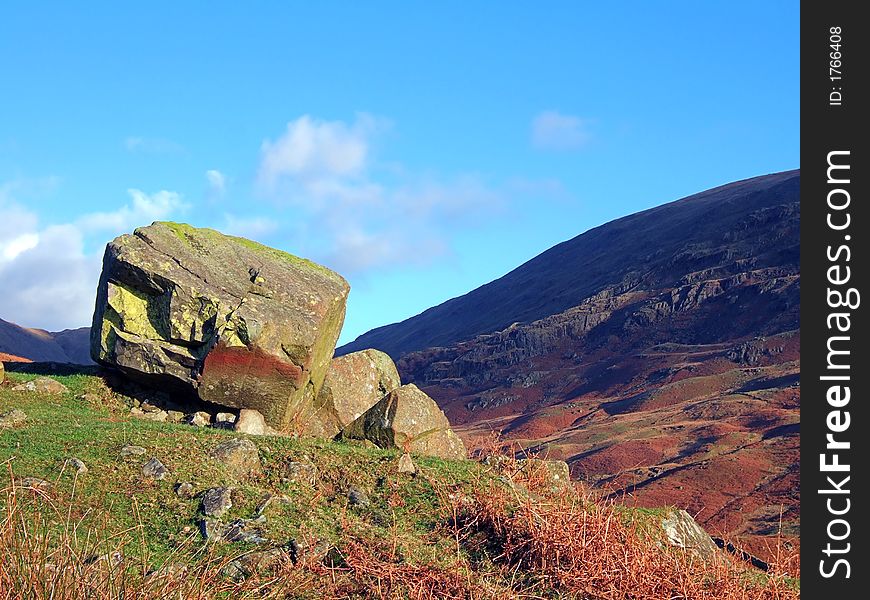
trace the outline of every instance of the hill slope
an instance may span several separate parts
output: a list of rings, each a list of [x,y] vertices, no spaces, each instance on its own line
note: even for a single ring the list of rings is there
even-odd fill
[[[764,536],[778,532],[781,510],[787,532],[798,532],[800,361],[799,172],[791,171],[731,184],[609,223],[552,248],[498,280],[404,322],[367,333],[353,344],[372,345],[395,354],[403,380],[413,381],[438,401],[467,442],[494,429],[505,439],[541,449],[568,462],[574,475],[607,493],[647,507],[671,502],[685,508],[711,530],[742,539],[763,554]]]
[[[50,332],[40,329],[23,327],[7,321],[0,319],[0,352],[28,359],[33,361],[84,364],[92,364],[89,351],[89,328],[85,327],[74,329],[69,329],[58,332]]]
[[[502,329],[516,322],[529,322],[562,312],[610,286],[675,285],[686,273],[734,264],[742,256],[752,259],[754,269],[783,263],[797,263],[798,251],[796,238],[783,247],[776,240],[746,239],[722,240],[726,232],[739,233],[752,225],[746,220],[773,219],[782,205],[793,207],[799,188],[799,171],[788,171],[729,184],[607,223],[551,248],[502,277],[464,295],[447,301],[407,320],[371,330],[337,351],[342,354],[370,347],[380,349],[397,358],[411,351],[446,345]]]

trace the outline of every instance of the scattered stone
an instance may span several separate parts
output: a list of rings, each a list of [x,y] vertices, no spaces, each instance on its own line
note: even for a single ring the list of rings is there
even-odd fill
[[[207,516],[220,517],[233,507],[231,495],[232,491],[230,487],[217,487],[208,489],[203,495],[201,501],[201,508],[203,513]]]
[[[150,582],[158,579],[162,579],[166,578],[171,579],[178,579],[184,577],[187,573],[189,569],[187,565],[172,563],[171,564],[165,565],[159,568],[150,570],[145,576],[146,580]]]
[[[222,535],[222,540],[233,543],[249,543],[258,544],[266,542],[264,526],[266,522],[266,518],[263,514],[253,519],[238,519],[229,524],[224,531]]]
[[[684,549],[701,558],[706,559],[712,558],[718,554],[718,548],[711,537],[695,520],[691,515],[682,509],[670,509],[661,520],[661,526],[667,540],[670,544]]]
[[[16,482],[17,486],[25,488],[29,488],[41,491],[49,491],[54,487],[52,483],[44,479],[33,477],[24,477]]]
[[[237,432],[246,434],[259,436],[266,435],[269,429],[262,414],[258,411],[253,409],[241,409],[238,417],[234,424],[233,429]]]
[[[55,395],[56,394],[61,394],[68,391],[67,387],[54,379],[42,376],[12,387],[13,391],[23,391],[32,392]]]
[[[261,465],[258,450],[255,444],[246,438],[235,438],[218,444],[211,452],[210,456],[223,464],[229,473],[238,478],[245,478],[260,471]]]
[[[351,506],[362,507],[367,507],[370,503],[368,496],[363,490],[355,486],[350,486],[347,495],[348,500]]]
[[[261,515],[253,519],[237,519],[228,524],[222,523],[219,519],[206,517],[199,522],[200,533],[205,540],[235,543],[247,543],[258,544],[267,542],[265,527],[266,517]]]
[[[167,416],[166,421],[173,423],[181,423],[183,420],[185,415],[184,412],[176,410],[166,410]]]
[[[13,408],[0,414],[0,429],[11,428],[25,422],[27,418],[26,413],[16,408]]]
[[[405,453],[400,457],[397,468],[399,473],[404,474],[413,475],[417,473],[417,468],[413,461],[409,453]]]
[[[192,498],[195,494],[195,488],[191,483],[187,482],[181,482],[175,486],[174,490],[177,496],[186,499]]]
[[[214,422],[214,427],[229,429],[233,429],[235,423],[237,418],[236,414],[225,412],[220,412],[215,415]]]
[[[239,583],[251,576],[273,568],[286,556],[286,553],[279,549],[270,549],[272,550],[257,551],[246,554],[228,563],[221,571],[222,576],[235,582]]]
[[[217,519],[204,518],[199,523],[200,532],[203,538],[208,541],[214,541],[220,538],[223,532],[225,526]]]
[[[82,475],[88,472],[88,468],[83,461],[75,457],[71,457],[65,461],[64,466],[75,470],[78,475]]]
[[[142,474],[147,477],[157,480],[161,480],[165,478],[168,473],[167,468],[163,465],[161,461],[156,458],[152,458],[142,466]]]
[[[144,455],[146,453],[146,449],[140,446],[128,444],[122,447],[120,451],[121,457],[138,456]]]
[[[316,403],[319,411],[316,419],[309,420],[313,430],[308,433],[322,437],[333,437],[345,427],[358,418],[390,392],[401,385],[399,374],[393,361],[386,353],[371,348],[334,358],[331,363]]]
[[[317,480],[317,468],[313,463],[305,461],[295,461],[291,460],[286,463],[285,470],[285,476],[288,481],[294,483],[300,483],[315,487]]]
[[[408,452],[451,459],[465,459],[466,449],[460,438],[452,431],[448,420],[435,401],[413,384],[408,384],[395,389],[342,431],[342,437],[353,439],[367,439],[381,448],[398,448]]]
[[[184,418],[184,422],[190,425],[198,427],[207,427],[210,423],[211,419],[211,415],[208,413],[203,411],[199,411],[194,413],[186,415]]]
[[[105,251],[92,328],[91,352],[98,363],[120,369],[126,375],[146,383],[157,378],[188,388],[203,400],[235,408],[257,408],[269,424],[280,429],[290,425],[313,404],[324,379],[343,321],[349,286],[341,276],[320,265],[244,239],[176,223],[158,222],[112,240]]]
[[[143,411],[141,415],[137,415],[144,419],[156,422],[166,422],[169,416],[167,411],[157,409],[157,411]]]

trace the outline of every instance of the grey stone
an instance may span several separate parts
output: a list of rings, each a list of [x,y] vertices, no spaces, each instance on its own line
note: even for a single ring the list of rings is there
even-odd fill
[[[168,469],[164,466],[160,460],[152,457],[142,468],[142,474],[147,477],[157,480],[161,480],[165,478],[168,473]]]
[[[229,473],[237,478],[242,479],[257,473],[262,469],[258,450],[255,444],[246,438],[235,438],[220,443],[211,450],[210,456],[222,464]]]
[[[13,408],[0,414],[0,429],[9,428],[19,425],[25,422],[27,418],[26,413],[16,408]]]
[[[136,456],[140,456],[146,454],[146,449],[140,446],[128,444],[122,447],[120,451],[121,457]]]
[[[201,501],[202,512],[207,516],[220,517],[232,508],[231,488],[225,487],[209,488],[203,495]]]

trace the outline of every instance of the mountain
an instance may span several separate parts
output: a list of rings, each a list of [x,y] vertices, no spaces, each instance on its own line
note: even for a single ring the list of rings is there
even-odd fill
[[[789,171],[732,183],[602,225],[550,249],[497,280],[400,323],[378,328],[339,349],[340,353],[373,346],[395,357],[403,379],[415,383],[437,400],[469,445],[495,430],[503,439],[568,461],[573,476],[615,498],[645,506],[673,503],[695,515],[706,526],[763,553],[764,537],[779,530],[780,518],[786,533],[798,532],[800,362],[799,171]]]
[[[90,357],[89,327],[85,327],[74,329],[68,329],[58,332],[50,332],[40,329],[23,327],[0,319],[0,353],[6,354],[39,362],[52,362],[82,364],[92,364]]]

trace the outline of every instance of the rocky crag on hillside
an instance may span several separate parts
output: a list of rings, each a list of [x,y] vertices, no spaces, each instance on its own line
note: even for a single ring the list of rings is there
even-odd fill
[[[338,350],[342,353],[366,345],[386,351],[396,360],[401,375],[435,397],[465,440],[496,430],[505,438],[569,462],[573,476],[614,495],[648,507],[672,503],[684,507],[710,529],[747,538],[778,533],[781,512],[786,534],[798,533],[800,320],[799,211],[800,172],[790,171],[733,183],[602,225],[548,250],[499,279],[405,321],[376,329]]]
[[[386,354],[369,349],[333,360],[334,348],[342,327],[349,286],[341,276],[320,265],[248,240],[182,224],[157,222],[111,241],[105,251],[91,334],[91,353],[97,364],[117,370],[130,379],[172,397],[171,403],[164,407],[148,402],[133,409],[153,420],[186,420],[191,423],[232,425],[245,432],[333,437],[340,435],[367,440],[377,445],[448,458],[464,458],[465,448],[434,401],[414,386],[402,386],[394,363]],[[195,399],[233,412],[185,409],[184,402]]]

